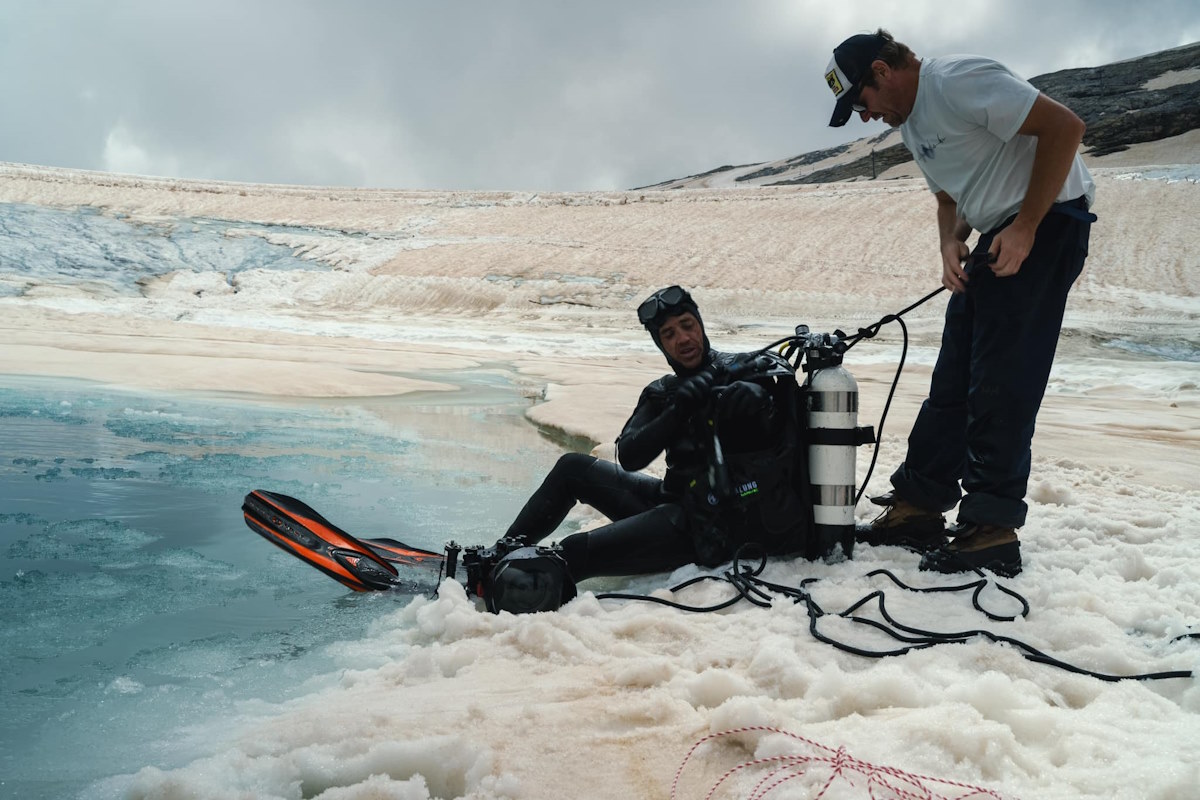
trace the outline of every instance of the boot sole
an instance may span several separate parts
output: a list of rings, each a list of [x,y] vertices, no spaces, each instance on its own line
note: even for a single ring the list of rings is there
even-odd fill
[[[919,569],[925,571],[933,571],[945,574],[954,574],[973,571],[977,569],[990,571],[1002,577],[1011,578],[1021,573],[1023,567],[1020,555],[1019,544],[1013,543],[974,552],[959,552],[943,547],[925,554],[919,565]],[[1015,554],[997,552],[1002,550],[1015,550]]]

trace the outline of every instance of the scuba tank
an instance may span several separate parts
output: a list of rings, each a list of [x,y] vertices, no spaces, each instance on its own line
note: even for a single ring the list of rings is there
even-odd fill
[[[841,365],[848,344],[836,334],[810,334],[806,325],[797,327],[797,336],[802,342],[805,358],[803,369],[807,373],[804,395],[808,426],[808,465],[815,534],[823,551],[829,553],[839,543],[845,557],[851,557],[854,543],[856,491],[856,447],[875,442],[873,427],[858,427],[858,385],[850,372]]]

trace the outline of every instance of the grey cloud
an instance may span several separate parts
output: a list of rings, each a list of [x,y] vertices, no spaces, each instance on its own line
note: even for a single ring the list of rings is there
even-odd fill
[[[778,0],[610,0],[604,3],[473,0],[454,2],[319,1],[91,2],[0,0],[0,102],[8,114],[0,132],[0,159],[64,166],[140,170],[214,179],[413,188],[477,188],[551,190],[627,188],[735,163],[778,159],[871,133],[865,126],[828,130],[829,97],[820,77],[833,46],[846,35],[882,25],[923,54],[974,51],[997,57],[1028,76],[1071,66],[1088,66],[1182,44],[1200,38],[1200,10],[1194,2],[1148,2],[1135,8],[1121,2],[959,2],[949,16],[944,2],[911,2],[892,12],[874,3],[825,3]]]

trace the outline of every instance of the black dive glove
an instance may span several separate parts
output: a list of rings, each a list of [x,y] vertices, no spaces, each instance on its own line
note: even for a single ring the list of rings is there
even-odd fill
[[[701,408],[707,403],[713,383],[713,376],[708,371],[703,371],[681,381],[675,391],[673,401],[676,410],[684,414],[689,414]]]
[[[718,412],[721,418],[725,419],[744,418],[752,418],[760,415],[769,408],[770,398],[766,389],[759,384],[746,381],[736,381],[723,391],[718,406]]]

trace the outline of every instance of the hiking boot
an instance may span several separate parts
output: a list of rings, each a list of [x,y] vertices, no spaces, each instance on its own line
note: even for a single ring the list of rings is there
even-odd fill
[[[920,508],[899,497],[894,491],[881,496],[870,498],[872,503],[884,507],[884,511],[877,516],[868,527],[857,527],[855,538],[857,542],[874,546],[893,545],[904,547],[922,553],[946,544],[945,521],[941,514]]]
[[[957,573],[986,569],[1004,577],[1014,577],[1022,571],[1022,564],[1019,542],[1015,527],[970,523],[959,523],[947,532],[953,537],[951,542],[924,555],[918,567],[923,570],[945,573]]]

